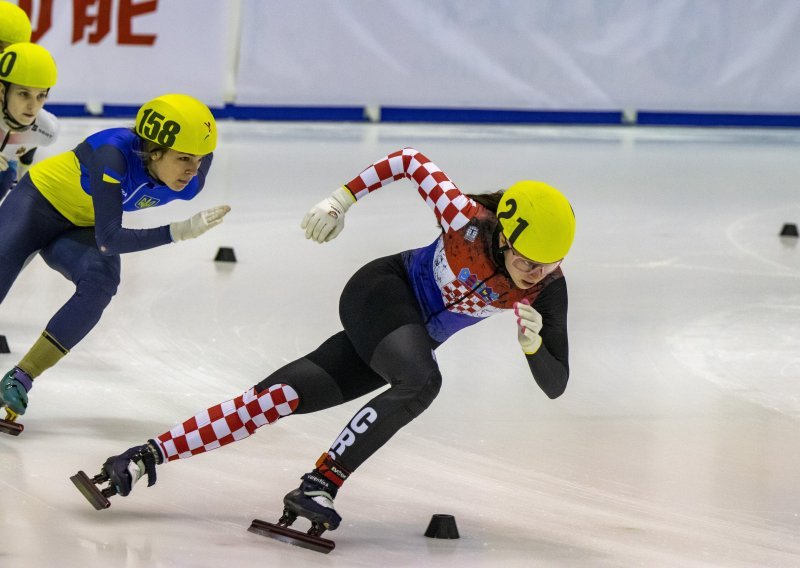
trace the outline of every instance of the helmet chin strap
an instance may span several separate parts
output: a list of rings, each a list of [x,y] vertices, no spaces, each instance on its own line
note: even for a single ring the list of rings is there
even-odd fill
[[[9,110],[8,110],[6,97],[4,97],[3,100],[2,112],[5,123],[14,131],[24,131],[30,128],[34,124],[25,125],[16,120],[11,114]],[[9,85],[6,83],[5,93],[9,93],[8,92]]]
[[[501,227],[499,223],[496,226],[491,239],[491,256],[497,267],[498,271],[506,277],[512,279],[506,267],[505,262],[504,252],[510,248],[507,244],[502,246],[500,244],[500,235]]]
[[[12,130],[17,131],[24,131],[29,129],[34,124],[25,125],[20,123],[10,115],[4,103],[3,110],[3,116],[6,123]]]

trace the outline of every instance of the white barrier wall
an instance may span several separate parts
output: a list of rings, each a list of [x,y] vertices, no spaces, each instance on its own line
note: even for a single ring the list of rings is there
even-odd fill
[[[31,9],[40,42],[55,52],[62,78],[52,97],[52,102],[135,104],[160,92],[185,90],[215,105],[225,99],[238,105],[387,106],[552,110],[638,109],[678,111],[800,113],[800,68],[795,61],[800,50],[800,1],[796,0],[94,0],[20,0],[20,5]],[[46,30],[39,25],[41,12],[52,11],[52,24]]]

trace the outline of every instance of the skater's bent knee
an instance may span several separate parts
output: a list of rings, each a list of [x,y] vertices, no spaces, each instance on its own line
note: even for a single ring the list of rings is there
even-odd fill
[[[115,295],[118,289],[120,282],[120,272],[118,267],[104,263],[97,262],[90,265],[87,270],[78,283],[78,288],[90,288],[96,293],[107,296],[109,299]]]
[[[425,410],[429,407],[438,395],[442,384],[442,376],[438,369],[431,371],[427,378],[418,385],[415,395],[412,397],[407,407],[410,413],[415,417],[419,416]]]

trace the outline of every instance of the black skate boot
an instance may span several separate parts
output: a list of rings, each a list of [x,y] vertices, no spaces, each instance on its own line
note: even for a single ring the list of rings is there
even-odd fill
[[[129,495],[135,483],[146,474],[148,479],[148,487],[156,484],[156,465],[163,463],[163,458],[155,442],[151,439],[147,444],[131,448],[122,454],[108,458],[101,468],[100,474],[90,479],[82,470],[70,479],[97,511],[111,506],[107,498],[117,494],[124,496]],[[95,486],[109,481],[109,486],[101,490]]]
[[[299,488],[292,491],[284,497],[284,516],[293,514],[295,518],[299,516],[309,519],[312,523],[313,534],[318,535],[327,530],[336,530],[342,520],[340,515],[335,511],[333,501],[338,491],[338,487],[331,481],[320,474],[317,469],[302,476],[302,482]]]
[[[313,471],[302,476],[302,482],[299,488],[292,491],[285,496],[283,514],[276,524],[254,519],[248,531],[284,541],[294,545],[329,554],[334,548],[336,544],[331,540],[320,537],[326,529],[335,530],[341,523],[341,516],[335,511],[333,501],[341,485],[350,473],[326,454],[323,454]],[[312,526],[306,533],[290,528],[299,516],[311,520]]]
[[[108,476],[110,484],[120,496],[126,496],[130,494],[135,483],[146,474],[148,478],[148,488],[156,483],[156,465],[164,462],[155,442],[149,441],[147,444],[131,448],[119,456],[113,456],[107,459],[102,468],[103,472]]]

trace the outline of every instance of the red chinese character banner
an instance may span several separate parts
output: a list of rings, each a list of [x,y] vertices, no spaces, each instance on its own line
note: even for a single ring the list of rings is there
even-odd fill
[[[56,103],[136,105],[156,95],[168,92],[187,92],[212,105],[221,105],[224,101],[225,86],[232,71],[228,62],[231,51],[228,35],[230,16],[230,2],[216,0],[18,0],[18,4],[30,15],[33,29],[32,40],[48,48],[57,62],[59,74],[58,83],[51,93],[50,101]]]

